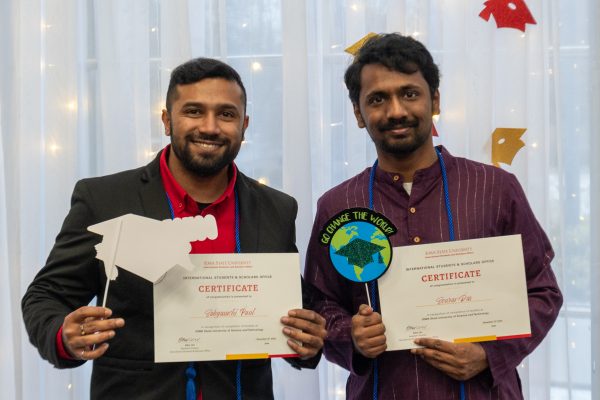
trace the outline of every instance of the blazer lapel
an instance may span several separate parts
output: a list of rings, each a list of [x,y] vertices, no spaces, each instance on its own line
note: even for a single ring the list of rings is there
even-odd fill
[[[146,217],[161,220],[170,219],[171,217],[170,209],[165,190],[162,183],[162,179],[160,173],[160,169],[159,165],[161,152],[160,151],[156,158],[149,164],[148,164],[141,177],[142,183],[140,191],[140,200]]]
[[[244,253],[254,253],[258,252],[259,235],[261,220],[261,211],[255,191],[249,184],[248,179],[242,173],[238,171],[235,188],[238,198],[240,218],[240,237],[241,251]]]

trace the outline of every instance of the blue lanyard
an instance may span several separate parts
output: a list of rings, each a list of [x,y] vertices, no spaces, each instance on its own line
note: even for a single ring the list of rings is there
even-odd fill
[[[449,228],[449,235],[450,241],[455,240],[453,221],[448,186],[448,182],[444,160],[439,149],[435,147],[441,171],[445,203]],[[369,190],[369,207],[372,211],[374,208],[374,184],[375,174],[378,164],[378,160],[376,160],[373,165],[370,172],[368,192]],[[378,400],[378,359],[373,359],[373,375],[374,379],[373,386],[373,400]],[[375,312],[378,309],[377,302],[377,281],[370,281],[369,285],[371,300],[371,306]],[[460,382],[460,400],[466,400],[464,382]]]
[[[195,384],[196,370],[193,362],[190,362],[185,372],[187,378],[186,389],[186,400],[197,400]],[[235,242],[236,246],[235,251],[237,253],[241,253],[240,231],[239,226],[240,226],[239,215],[239,204],[237,190],[235,190],[234,193],[235,199],[234,224]],[[242,361],[238,360],[236,368],[236,400],[242,400],[242,385],[241,381]],[[175,218],[174,210],[168,194],[166,194],[170,212],[171,219]]]

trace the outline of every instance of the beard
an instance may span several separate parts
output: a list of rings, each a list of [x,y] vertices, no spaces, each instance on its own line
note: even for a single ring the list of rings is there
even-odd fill
[[[371,135],[373,141],[377,147],[386,153],[398,157],[403,157],[411,154],[427,142],[431,133],[431,127],[428,129],[422,127],[418,120],[410,120],[404,118],[400,119],[392,119],[376,128],[381,133],[376,136]],[[414,130],[408,139],[399,141],[386,137],[386,131],[397,129],[410,128]]]
[[[241,147],[241,139],[239,143],[234,143],[227,138],[219,137],[219,135],[203,134],[191,134],[186,136],[179,140],[175,141],[175,135],[171,134],[170,138],[172,150],[176,156],[187,170],[200,177],[209,177],[217,174],[234,161]],[[192,140],[202,140],[211,141],[224,147],[224,151],[220,154],[207,156],[205,155],[193,154],[191,148],[192,144]],[[171,132],[175,132],[171,123]]]

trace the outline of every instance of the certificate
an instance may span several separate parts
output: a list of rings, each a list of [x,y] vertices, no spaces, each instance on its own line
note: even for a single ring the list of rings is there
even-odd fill
[[[197,254],[188,256],[195,268],[190,271],[178,266],[171,269],[154,286],[154,312],[155,362],[166,362],[223,360],[297,356],[287,344],[287,338],[282,332],[281,317],[287,315],[289,310],[302,307],[299,257],[298,253],[242,253],[238,254]]]
[[[412,343],[414,339],[423,337],[436,338],[453,342],[474,342],[526,337],[531,335],[521,235],[513,235],[480,239],[437,243],[393,248],[393,261],[388,272],[378,280],[382,316],[386,329],[388,350],[400,350],[420,347]]]

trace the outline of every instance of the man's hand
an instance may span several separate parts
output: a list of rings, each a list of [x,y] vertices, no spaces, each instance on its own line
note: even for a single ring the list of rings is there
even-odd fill
[[[365,304],[360,305],[358,313],[352,317],[352,325],[351,334],[354,345],[359,353],[368,358],[374,358],[384,352],[387,348],[385,332],[385,327],[382,321],[382,316],[378,313],[374,312],[372,308]]]
[[[314,311],[303,309],[296,309],[288,311],[288,316],[281,317],[281,322],[286,325],[283,329],[283,333],[290,338],[287,343],[294,351],[300,355],[301,359],[305,360],[314,357],[322,349],[324,341],[327,335],[325,327],[325,319],[320,315]]]
[[[63,346],[73,358],[83,360],[91,360],[99,358],[105,353],[108,348],[108,343],[105,343],[115,336],[115,329],[123,327],[125,323],[122,318],[111,319],[112,310],[101,307],[84,306],[67,315],[64,320],[62,327],[62,336]]]
[[[482,346],[478,343],[453,343],[436,339],[423,338],[413,341],[424,348],[411,349],[411,353],[421,356],[426,362],[453,378],[460,381],[468,380],[488,368],[488,363],[486,354]]]

